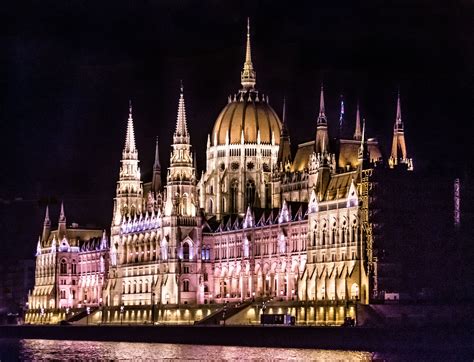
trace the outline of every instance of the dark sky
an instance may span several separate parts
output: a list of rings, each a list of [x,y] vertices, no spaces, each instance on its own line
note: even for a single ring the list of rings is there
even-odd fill
[[[397,88],[401,90],[403,115],[409,154],[414,158],[415,166],[445,172],[463,172],[466,165],[472,167],[470,140],[473,134],[473,3],[469,1],[369,1],[356,7],[337,1],[303,3],[267,1],[195,1],[126,1],[104,2],[68,1],[32,1],[28,4],[11,4],[2,8],[0,142],[1,147],[0,198],[10,201],[0,205],[1,243],[30,257],[40,230],[45,199],[65,200],[68,221],[93,222],[108,228],[125,133],[128,99],[133,99],[136,137],[143,174],[150,169],[153,161],[155,136],[160,136],[162,166],[168,165],[170,143],[176,116],[180,78],[184,83],[191,142],[198,152],[198,169],[204,168],[206,138],[229,93],[235,93],[240,88],[240,70],[243,64],[246,16],[251,18],[254,65],[257,71],[257,88],[270,96],[270,103],[280,114],[284,95],[287,99],[288,121],[293,145],[311,138],[315,131],[320,82],[324,80],[328,118],[332,129],[337,125],[340,93],[346,98],[346,132],[352,133],[356,100],[360,100],[363,116],[367,121],[369,136],[377,136],[387,148],[394,120]],[[57,217],[57,204],[52,211],[53,222]]]

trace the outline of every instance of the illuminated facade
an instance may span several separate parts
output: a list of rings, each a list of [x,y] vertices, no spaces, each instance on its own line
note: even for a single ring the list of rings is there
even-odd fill
[[[109,247],[105,231],[98,229],[84,229],[74,224],[67,228],[66,217],[62,203],[57,230],[51,230],[51,221],[49,217],[49,208],[47,208],[42,233],[38,241],[36,254],[35,285],[29,296],[28,301],[31,308],[40,309],[73,308],[83,306],[100,306],[102,299],[102,291],[107,275],[109,259]]]
[[[161,185],[161,169],[157,142],[152,182],[145,182],[141,179],[131,104],[115,199],[109,249],[104,235],[100,247],[92,251],[77,244],[68,244],[64,259],[77,261],[85,265],[96,264],[96,269],[78,269],[79,276],[65,282],[71,290],[76,290],[76,304],[85,300],[102,301],[107,307],[178,304],[193,305],[274,296],[289,301],[358,300],[366,304],[377,291],[376,261],[374,257],[369,193],[372,172],[377,168],[413,170],[413,162],[407,155],[399,96],[391,156],[385,161],[376,139],[367,137],[357,108],[354,136],[347,139],[330,138],[322,86],[320,96],[320,107],[313,139],[299,145],[293,157],[284,111],[282,121],[270,105],[267,97],[256,89],[256,75],[251,58],[250,31],[248,27],[245,61],[241,75],[242,88],[234,95],[229,96],[228,103],[219,115],[207,140],[205,170],[199,176],[188,130],[183,86],[179,96],[177,118],[165,184]],[[64,239],[61,223],[57,233],[42,238],[38,246],[36,287],[31,297],[32,305],[50,306],[51,290],[57,287],[57,267],[51,266],[63,257],[60,241]],[[70,305],[67,297],[55,300],[55,306]],[[89,236],[99,238],[102,233],[98,230]],[[91,284],[102,289],[91,289]]]

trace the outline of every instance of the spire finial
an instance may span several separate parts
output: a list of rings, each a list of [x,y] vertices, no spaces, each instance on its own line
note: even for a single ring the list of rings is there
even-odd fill
[[[45,225],[49,225],[51,223],[49,215],[49,205],[47,205],[46,208],[44,222]]]
[[[244,90],[249,90],[254,88],[256,83],[256,73],[253,67],[251,56],[251,52],[250,29],[250,20],[248,17],[247,26],[247,32],[246,53],[245,60],[242,72],[241,73],[241,83]]]
[[[159,138],[160,137],[156,136],[155,157],[154,164],[154,169],[156,170],[161,169],[161,166],[159,158]]]
[[[396,126],[402,126],[401,113],[401,109],[400,94],[400,90],[398,87],[397,103],[396,120]]]
[[[125,145],[123,153],[125,157],[124,158],[132,159],[131,155],[129,154],[133,154],[137,152],[135,142],[134,130],[133,117],[132,101],[129,98],[129,113],[127,125],[126,136]]]
[[[361,138],[361,132],[360,115],[359,102],[357,102],[356,121],[355,130],[353,138],[356,140],[360,140]]]
[[[286,124],[286,98],[284,95],[283,101],[283,105],[282,118],[283,124]]]
[[[183,82],[181,80],[180,85],[180,94],[177,117],[176,128],[174,135],[174,144],[183,143],[189,143],[189,138],[187,130],[186,113],[185,109],[184,92]]]
[[[321,82],[320,101],[320,105],[319,114],[317,122],[319,124],[327,124],[327,120],[325,114],[324,92],[323,82]]]
[[[66,218],[64,208],[64,203],[62,200],[61,205],[60,214],[59,218],[59,222],[66,222]]]

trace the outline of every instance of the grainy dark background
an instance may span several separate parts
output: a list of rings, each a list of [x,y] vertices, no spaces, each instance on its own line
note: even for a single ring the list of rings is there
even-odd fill
[[[167,168],[172,131],[175,123],[180,78],[184,83],[191,140],[196,150],[199,170],[204,167],[206,137],[228,96],[240,87],[240,70],[243,62],[246,17],[250,15],[254,65],[257,71],[257,88],[270,96],[270,103],[281,114],[283,96],[287,98],[288,121],[293,145],[306,140],[314,133],[320,82],[324,80],[330,132],[337,128],[340,94],[344,94],[346,105],[345,132],[351,134],[354,124],[356,100],[360,99],[362,114],[367,121],[369,136],[377,136],[388,148],[395,116],[396,92],[400,87],[408,150],[418,169],[432,170],[433,175],[449,173],[469,178],[472,173],[471,139],[473,132],[473,3],[469,1],[369,1],[357,6],[343,2],[211,1],[46,1],[10,2],[1,8],[2,30],[0,37],[0,143],[1,147],[0,196],[0,229],[1,253],[12,258],[33,256],[46,203],[52,204],[51,215],[54,223],[58,216],[58,201],[65,199],[68,222],[94,223],[108,229],[125,132],[128,98],[133,100],[136,137],[143,175],[153,163],[155,136],[160,136],[162,165]]]

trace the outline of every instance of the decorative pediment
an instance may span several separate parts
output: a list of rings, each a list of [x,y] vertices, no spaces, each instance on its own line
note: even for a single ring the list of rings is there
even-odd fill
[[[351,207],[358,206],[358,195],[357,190],[353,179],[351,182],[347,196],[347,207]]]
[[[314,189],[313,189],[310,196],[310,199],[308,207],[308,213],[317,213],[319,210],[319,205],[318,203],[316,194]]]

